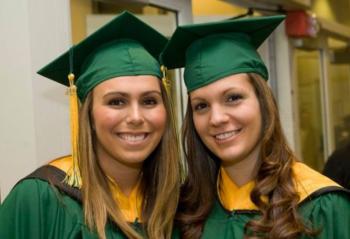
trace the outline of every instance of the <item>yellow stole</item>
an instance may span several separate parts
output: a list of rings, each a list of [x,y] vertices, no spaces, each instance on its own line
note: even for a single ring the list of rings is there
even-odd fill
[[[139,189],[140,181],[137,183],[128,196],[123,193],[115,180],[114,180],[110,177],[108,177],[111,190],[114,199],[125,218],[127,222],[134,222],[136,219],[139,223],[141,221],[142,203],[142,196]]]
[[[257,206],[250,200],[250,194],[255,185],[255,181],[251,181],[239,187],[234,183],[225,170],[221,167],[219,172],[218,179],[218,188],[217,188],[220,201],[224,208],[231,211],[236,210],[258,210]],[[302,163],[298,162],[295,162],[292,167],[295,185],[296,185],[296,189],[300,197],[299,203],[309,196],[309,195],[318,190],[330,186],[335,186],[342,187],[330,179],[326,177]],[[261,200],[267,200],[264,198]]]
[[[137,218],[138,222],[140,219],[142,208],[142,196],[139,190],[139,183],[133,188],[129,196],[126,196],[120,189],[118,185],[111,177],[107,176],[109,185],[111,189],[112,195],[114,199],[125,218],[129,222],[134,222]],[[66,156],[54,160],[49,163],[49,165],[53,166],[65,172],[66,172],[71,168],[73,161],[71,156]]]

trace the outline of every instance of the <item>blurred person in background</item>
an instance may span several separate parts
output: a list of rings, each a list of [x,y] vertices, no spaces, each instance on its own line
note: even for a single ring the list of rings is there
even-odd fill
[[[344,117],[344,127],[341,136],[342,136],[337,145],[339,145],[335,150],[330,156],[327,161],[324,168],[323,173],[325,175],[332,179],[344,187],[350,190],[350,116]]]

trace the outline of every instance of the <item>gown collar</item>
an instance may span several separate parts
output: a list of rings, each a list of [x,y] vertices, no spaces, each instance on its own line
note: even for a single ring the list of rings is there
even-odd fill
[[[109,185],[114,199],[125,218],[129,222],[133,222],[137,221],[140,222],[140,218],[142,210],[142,202],[143,198],[140,191],[140,179],[132,190],[130,195],[126,196],[121,190],[117,183],[109,176],[107,176]],[[73,162],[71,156],[66,156],[57,159],[50,162],[49,165],[53,166],[61,170],[66,173],[71,167]]]
[[[258,210],[258,207],[252,202],[250,198],[250,194],[256,184],[254,180],[248,182],[240,187],[236,185],[234,181],[230,177],[222,166],[219,171],[217,182],[217,191],[219,199],[222,205],[225,209],[230,211],[237,210]],[[294,162],[292,166],[293,176],[297,191],[299,195],[299,204],[303,201],[309,196],[314,193],[324,188],[331,187],[341,187],[335,182],[304,164],[299,162]],[[263,196],[262,200],[267,200],[267,198]]]

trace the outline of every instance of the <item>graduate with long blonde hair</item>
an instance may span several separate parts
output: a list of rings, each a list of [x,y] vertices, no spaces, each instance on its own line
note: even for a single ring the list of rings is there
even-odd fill
[[[178,200],[180,180],[180,168],[177,139],[171,103],[158,59],[160,53],[167,41],[164,36],[128,12],[124,12],[107,24],[40,70],[39,74],[69,87],[72,139],[72,155],[59,158],[40,168],[17,184],[0,207],[0,238],[22,239],[123,238],[139,238],[166,239],[172,236],[173,222]]]

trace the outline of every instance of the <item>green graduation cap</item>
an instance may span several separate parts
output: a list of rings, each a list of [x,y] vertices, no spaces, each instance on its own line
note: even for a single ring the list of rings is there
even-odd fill
[[[68,74],[73,73],[76,80],[77,91],[79,98],[83,101],[88,93],[97,85],[103,81],[117,76],[138,75],[153,75],[162,78],[162,73],[157,59],[168,40],[161,34],[151,27],[140,20],[129,12],[124,12],[118,16],[91,35],[47,65],[38,71],[39,74],[64,85],[69,86]]]
[[[78,144],[79,126],[78,113],[79,109],[78,98],[82,101],[86,98],[87,94],[96,86],[106,80],[120,76],[153,75],[162,79],[162,74],[158,60],[160,54],[168,40],[161,34],[148,25],[143,22],[129,12],[124,12],[118,16],[91,35],[38,71],[39,74],[64,85],[69,86],[70,109],[71,139],[73,164],[64,181],[69,185],[80,189],[82,182],[78,162]]]
[[[184,77],[185,83],[189,92],[209,84],[224,77],[234,74],[253,72],[261,75],[264,79],[268,80],[268,72],[266,67],[256,50],[278,25],[284,20],[285,16],[281,15],[276,16],[258,17],[251,17],[200,24],[185,25],[178,27],[166,46],[161,55],[161,61],[168,69],[172,69],[181,67],[185,67]]]

